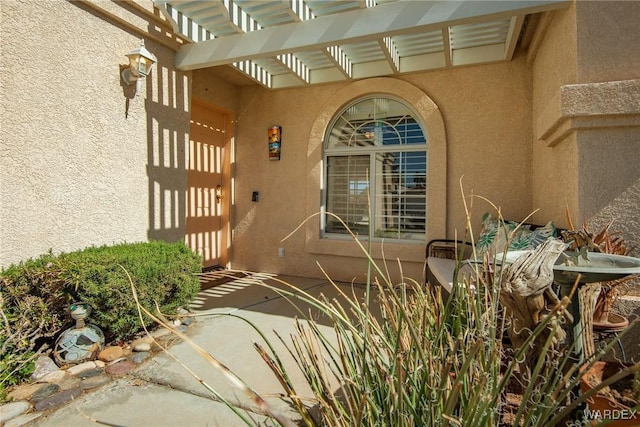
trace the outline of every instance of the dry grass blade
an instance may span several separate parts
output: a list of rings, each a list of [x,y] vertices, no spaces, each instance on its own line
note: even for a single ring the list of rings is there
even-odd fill
[[[273,418],[283,426],[288,427],[296,427],[296,424],[278,411],[274,410],[265,400],[236,375],[225,365],[204,349],[198,345],[186,335],[170,325],[170,323],[160,315],[156,316],[140,304],[138,298],[135,286],[128,272],[122,267],[126,274],[131,284],[132,293],[138,309],[148,316],[161,326],[179,337],[193,349],[212,366],[222,373],[230,384],[240,390],[245,394],[266,414]],[[184,364],[174,357],[174,360],[178,361],[180,365],[187,369],[201,384],[205,385],[204,381],[199,377]],[[209,390],[214,391],[210,386],[206,386]],[[155,308],[159,313],[159,308]]]
[[[257,343],[254,343],[254,347],[259,354],[274,374],[287,394],[286,396],[293,401],[299,413],[303,416],[304,424],[310,427],[315,426],[316,424],[304,403],[297,393],[293,385],[282,368],[266,351],[262,346]]]

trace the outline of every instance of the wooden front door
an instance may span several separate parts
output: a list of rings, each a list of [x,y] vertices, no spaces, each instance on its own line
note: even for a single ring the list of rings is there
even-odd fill
[[[220,266],[225,267],[227,263],[227,251],[229,243],[229,224],[230,140],[230,116],[210,105],[194,99],[192,103],[187,184],[186,234],[185,239],[188,246],[202,256],[204,268]]]

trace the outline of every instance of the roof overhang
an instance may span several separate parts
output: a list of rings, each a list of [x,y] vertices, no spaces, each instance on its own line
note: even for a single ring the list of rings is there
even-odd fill
[[[304,0],[267,1],[263,0],[154,0],[156,5],[172,23],[174,31],[191,42],[178,49],[175,60],[176,67],[184,71],[227,65],[232,66],[267,88],[281,88],[421,71],[511,60],[527,16],[567,7],[571,0],[522,0],[500,1],[464,0],[430,1],[402,0],[348,0],[344,1]]]

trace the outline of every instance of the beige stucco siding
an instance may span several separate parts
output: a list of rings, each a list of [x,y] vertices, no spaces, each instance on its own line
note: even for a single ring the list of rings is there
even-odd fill
[[[581,83],[614,81],[636,79],[640,78],[640,26],[638,22],[640,18],[640,1],[578,1],[576,5],[577,35],[577,81]]]
[[[531,61],[533,66],[533,127],[534,131],[533,190],[533,203],[558,218],[557,224],[564,227],[569,225],[564,212],[568,207],[574,227],[581,227],[584,221],[592,231],[597,231],[613,220],[612,231],[621,233],[629,248],[638,247],[640,240],[638,163],[640,159],[640,59],[640,31],[637,24],[640,3],[634,2],[585,2],[576,2],[568,9],[555,12],[545,17],[548,27],[535,56]]]
[[[232,84],[223,80],[206,69],[192,71],[192,96],[213,105],[222,110],[227,112],[231,117],[235,124],[235,114],[237,110],[239,95],[239,88]],[[232,132],[231,128],[228,132]]]
[[[552,217],[557,225],[566,227],[565,213],[567,206],[571,212],[577,211],[577,152],[575,138],[570,137],[561,145],[550,148],[543,139],[543,135],[553,127],[561,114],[560,89],[562,85],[576,80],[576,62],[575,5],[567,9],[545,14],[541,18],[541,26],[547,31],[539,31],[534,39],[535,55],[528,57],[532,67],[532,122],[533,130],[532,197],[533,205],[543,210],[548,215],[539,214],[534,217],[537,221],[543,222],[546,216]]]
[[[283,243],[279,241],[305,221],[312,223],[311,231],[318,240],[319,228],[317,218],[309,218],[321,210],[322,138],[332,116],[354,98],[340,98],[340,94],[387,93],[402,97],[402,89],[395,89],[394,81],[405,82],[434,103],[443,122],[442,139],[444,154],[439,156],[428,151],[429,168],[441,168],[443,173],[434,175],[428,186],[440,184],[445,190],[430,201],[428,210],[438,216],[441,226],[432,226],[427,239],[454,236],[454,232],[464,233],[465,215],[459,183],[461,177],[465,193],[484,196],[501,207],[505,216],[522,220],[531,210],[531,118],[530,114],[531,94],[530,77],[522,56],[507,64],[497,64],[412,75],[399,79],[373,79],[366,92],[351,89],[366,82],[283,90],[271,92],[261,88],[243,88],[239,108],[247,116],[239,118],[237,128],[236,210],[234,244],[234,267],[312,276],[321,275],[316,260],[336,278],[347,281],[357,276],[361,279],[366,271],[366,263],[357,256],[357,248],[346,249],[343,242],[312,244],[309,228],[304,227]],[[387,242],[385,252],[392,270],[396,270],[394,253],[402,260],[405,275],[419,280],[422,273],[425,243],[397,247]],[[274,124],[283,126],[282,161],[269,161],[267,153],[267,128]],[[479,199],[473,199],[475,220],[492,207]],[[260,202],[251,202],[252,191],[260,191]],[[285,247],[285,258],[277,258],[277,247]],[[320,130],[314,129],[320,119]]]
[[[230,247],[231,267],[307,276],[322,276],[318,263],[335,279],[363,281],[367,263],[353,244],[320,239],[317,214],[321,203],[323,135],[333,115],[355,98],[372,92],[396,96],[412,104],[425,124],[429,139],[428,238],[463,236],[465,215],[460,183],[469,203],[476,232],[481,215],[493,208],[481,196],[498,205],[505,218],[520,219],[539,208],[532,221],[566,225],[565,210],[568,206],[576,225],[587,219],[599,225],[614,219],[630,245],[640,247],[638,154],[640,150],[640,37],[637,24],[639,2],[574,2],[567,8],[542,15],[526,50],[517,49],[513,61],[293,89],[269,90],[236,77],[227,82],[221,70],[176,71],[174,55],[181,43],[150,1],[123,2],[54,0],[45,2],[2,2],[0,33],[2,41],[0,195],[0,267],[52,250],[56,253],[96,245],[153,239],[180,240],[184,238],[186,171],[192,97],[214,105],[229,115],[229,141],[236,151],[229,172],[232,241]],[[119,74],[127,62],[125,54],[138,46],[141,37],[159,60],[136,98],[131,87],[122,84]],[[402,260],[404,276],[421,278],[425,242],[401,245],[386,243],[384,249],[392,274],[397,277],[397,259]],[[282,161],[269,161],[267,147],[267,127],[283,126]],[[280,241],[304,222],[304,226],[284,242]],[[381,245],[373,245],[374,256],[381,258]],[[252,191],[260,191],[260,201],[251,202]],[[279,247],[285,248],[285,257],[277,257]]]
[[[593,230],[599,230],[613,220],[612,230],[621,233],[636,256],[640,256],[640,49],[640,28],[638,21],[640,14],[640,1],[610,4],[603,2],[577,2],[578,39],[578,82],[595,84],[575,89],[583,91],[584,96],[576,96],[585,112],[590,114],[583,121],[590,119],[591,125],[579,134],[579,211],[584,218],[588,219]]]
[[[121,83],[120,70],[128,61],[124,55],[138,46],[146,31],[152,26],[145,15],[110,2],[103,2],[98,5],[121,15],[132,24],[126,28],[79,3],[57,0],[45,2],[2,2],[2,156],[0,170],[0,259],[3,266],[52,250],[56,252],[73,250],[92,245],[110,244],[125,241],[144,241],[150,238],[180,239],[184,237],[184,210],[180,208],[180,198],[184,198],[184,145],[188,133],[189,79],[173,69],[173,51],[148,39],[146,46],[159,59],[138,97],[132,98],[132,88]],[[152,13],[152,2],[139,2],[144,6]]]
[[[634,249],[634,255],[639,256],[640,250],[634,237],[640,235],[640,155],[640,126],[632,129],[594,129],[581,133],[579,140],[579,185],[580,211],[585,219],[588,219],[592,230],[598,231],[613,220],[611,230],[622,234],[628,242],[628,249]]]
[[[457,69],[409,76],[408,80],[425,90],[441,109],[447,133],[447,149],[448,167],[447,182],[448,194],[447,217],[447,235],[452,238],[454,231],[463,232],[465,215],[460,186],[460,180],[467,196],[473,194],[484,197],[502,208],[503,213],[507,218],[523,219],[532,210],[531,199],[531,78],[523,57],[517,56],[512,62]],[[473,203],[475,220],[492,207],[477,197]]]

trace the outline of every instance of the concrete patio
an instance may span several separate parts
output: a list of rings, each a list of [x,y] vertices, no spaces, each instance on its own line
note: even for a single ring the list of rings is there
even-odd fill
[[[191,308],[198,315],[197,320],[189,329],[187,336],[239,376],[244,382],[261,395],[277,410],[292,418],[296,416],[277,395],[284,390],[253,347],[253,342],[265,342],[249,324],[234,316],[239,316],[260,328],[274,346],[285,363],[292,368],[289,373],[294,384],[300,384],[299,393],[309,396],[302,377],[291,357],[273,333],[274,328],[286,340],[294,329],[294,318],[299,314],[289,301],[272,290],[257,283],[265,283],[282,288],[287,287],[276,281],[273,275],[251,274],[246,277],[233,280],[221,285],[201,291]],[[36,426],[96,426],[95,420],[111,426],[233,426],[246,424],[170,356],[161,352],[126,376],[82,396],[72,403],[29,424]],[[184,341],[171,346],[169,352],[227,400],[247,409],[244,414],[258,424],[268,422],[248,397],[232,386],[224,376]],[[296,285],[300,290],[315,295],[338,296],[336,289],[325,280],[288,277],[276,278]],[[364,295],[364,287],[342,284],[340,289],[349,295],[353,290],[360,297]],[[331,330],[315,312],[314,317],[321,327]],[[309,307],[297,301],[299,308]]]

